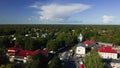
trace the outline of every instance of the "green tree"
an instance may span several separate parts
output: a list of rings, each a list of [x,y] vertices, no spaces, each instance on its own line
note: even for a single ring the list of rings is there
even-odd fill
[[[6,48],[2,47],[1,49],[0,47],[0,65],[3,64],[8,64],[9,63],[9,59],[8,58],[5,54],[5,52]]]
[[[7,37],[1,37],[0,42],[0,47],[6,47],[6,48],[10,47],[10,39]]]
[[[37,39],[39,43],[38,46],[39,44],[39,48],[46,47],[47,41],[47,39],[46,38],[42,38],[41,37],[37,38]]]
[[[65,45],[65,41],[64,40],[65,34],[64,33],[60,33],[56,38],[56,39],[59,43],[61,46],[62,47],[66,46]]]
[[[0,68],[12,68],[12,65],[10,64],[6,64],[8,65],[1,65]]]
[[[102,60],[99,55],[95,50],[93,50],[91,51],[89,56],[86,56],[84,60],[85,60],[85,64],[84,62],[85,65],[85,68],[104,68],[104,64],[103,64]]]
[[[17,46],[21,46],[19,47],[24,48],[24,43],[25,45],[24,38],[25,37],[19,36],[21,37],[17,37],[15,41],[15,45]]]
[[[56,51],[57,49],[57,44],[56,40],[49,40],[47,43],[46,47],[48,51]]]
[[[51,61],[48,66],[48,68],[61,68],[61,62],[59,58],[60,57],[56,57],[56,55]]]
[[[38,53],[30,58],[31,60],[27,63],[26,68],[46,68],[47,66],[47,62],[46,57],[39,52]]]
[[[56,38],[56,40],[63,42],[63,45],[64,43],[67,47],[68,46],[77,42],[77,36],[75,36],[69,33],[60,33]]]
[[[25,41],[25,47],[24,48],[28,50],[32,50],[33,46],[33,39],[29,38],[26,38]]]

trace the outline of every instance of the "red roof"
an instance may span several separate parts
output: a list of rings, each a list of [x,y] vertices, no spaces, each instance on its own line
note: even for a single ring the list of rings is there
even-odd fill
[[[26,57],[30,55],[35,55],[36,53],[37,52],[26,50],[20,50],[19,52],[15,53],[15,56],[19,56]]]
[[[15,46],[7,49],[10,50],[19,50],[21,49]]]
[[[84,41],[83,44],[91,44],[97,42],[94,40],[86,40],[88,41]]]
[[[14,56],[18,56],[25,57],[34,55],[38,52],[36,51],[40,51],[41,54],[46,54],[47,52],[47,50],[39,50],[39,49],[35,51],[25,50],[20,50],[21,49],[16,47],[12,47],[7,50],[19,50],[17,52],[6,52]]]
[[[46,50],[40,50],[40,51],[41,54],[45,54],[49,52]]]
[[[99,52],[112,53],[117,53],[117,51],[111,48],[113,47],[109,46],[105,46],[103,47],[98,49]]]

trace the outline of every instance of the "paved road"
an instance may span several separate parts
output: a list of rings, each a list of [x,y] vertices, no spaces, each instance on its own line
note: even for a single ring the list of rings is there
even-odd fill
[[[72,46],[70,47],[65,47],[57,51],[56,54],[56,56],[59,56],[63,61],[62,62],[63,64],[63,68],[78,68],[79,64],[78,62],[75,62],[79,60],[77,59],[76,58],[75,60],[74,55],[70,55],[69,50],[70,50]],[[55,54],[53,54],[50,60],[55,56]]]
[[[63,68],[76,68],[76,66],[75,61],[64,61],[64,63]]]
[[[62,59],[64,61],[62,62],[63,63],[63,68],[78,68],[76,66],[78,66],[78,63],[76,63],[77,60],[79,60],[74,58],[74,56],[72,55],[70,56],[70,53],[68,51],[65,51],[65,52],[59,54],[59,57],[61,57]],[[77,64],[77,65],[76,65]]]

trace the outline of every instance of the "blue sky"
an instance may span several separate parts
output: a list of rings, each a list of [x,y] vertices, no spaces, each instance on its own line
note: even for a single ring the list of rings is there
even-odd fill
[[[120,4],[120,0],[0,0],[0,24],[116,24],[120,25],[120,7],[119,9]]]

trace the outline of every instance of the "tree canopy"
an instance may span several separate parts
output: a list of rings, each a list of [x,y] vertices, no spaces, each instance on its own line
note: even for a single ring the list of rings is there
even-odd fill
[[[103,64],[102,60],[99,55],[95,50],[91,50],[90,55],[86,56],[84,60],[85,60],[84,63],[85,61],[84,65],[85,63],[85,68],[104,68],[104,64]]]
[[[30,61],[27,63],[26,68],[46,68],[47,66],[47,60],[45,56],[38,52],[36,55],[32,56]]]
[[[59,58],[55,56],[50,62],[50,65],[49,63],[48,68],[61,68],[61,62]]]

